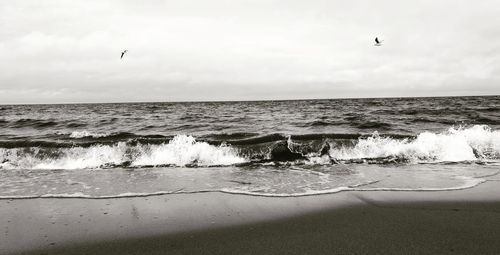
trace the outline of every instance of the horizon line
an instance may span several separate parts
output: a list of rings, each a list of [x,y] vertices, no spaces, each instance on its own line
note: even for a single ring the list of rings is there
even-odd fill
[[[239,100],[192,100],[164,101],[128,101],[106,102],[81,102],[47,103],[14,103],[6,104],[0,103],[0,105],[5,106],[30,105],[70,105],[105,104],[132,104],[175,103],[216,103],[245,102],[249,102],[286,101],[299,101],[322,100],[338,100],[361,99],[377,99],[420,98],[445,98],[474,97],[495,97],[500,96],[500,94],[488,94],[484,95],[457,95],[435,96],[392,96],[384,97],[386,96],[376,97],[355,97],[321,98],[308,98],[286,99],[261,99]]]

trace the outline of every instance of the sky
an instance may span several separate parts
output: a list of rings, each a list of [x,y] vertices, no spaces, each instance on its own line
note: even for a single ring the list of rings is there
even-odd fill
[[[330,0],[163,0],[140,1],[136,0],[18,0],[0,2],[0,104],[113,102],[251,100],[370,97],[500,95],[500,2],[496,0],[423,0],[413,1],[381,0],[354,0],[350,1]],[[374,46],[374,37],[384,40],[381,47]],[[124,49],[128,50],[123,59],[119,56]]]

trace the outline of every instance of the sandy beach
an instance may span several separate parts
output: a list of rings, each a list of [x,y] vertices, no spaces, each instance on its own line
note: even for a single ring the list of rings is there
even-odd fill
[[[365,192],[344,192],[326,195],[283,198],[261,197],[216,193],[181,194],[117,199],[25,199],[0,201],[1,254],[497,254],[500,249],[500,189],[497,181],[492,180],[470,189],[451,191],[429,192],[401,192],[387,191]]]

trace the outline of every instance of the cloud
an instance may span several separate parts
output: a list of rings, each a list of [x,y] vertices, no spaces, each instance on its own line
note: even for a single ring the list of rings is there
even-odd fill
[[[0,2],[0,103],[112,102],[127,101],[201,100],[231,100],[391,96],[410,96],[500,94],[500,52],[499,19],[500,4],[490,0],[475,3],[464,0],[403,2],[385,0],[375,1],[269,1],[227,0],[203,1],[149,1],[145,2],[109,0],[101,1],[22,0]],[[385,39],[383,47],[372,47],[375,35]],[[129,50],[124,60],[118,59],[123,48]]]

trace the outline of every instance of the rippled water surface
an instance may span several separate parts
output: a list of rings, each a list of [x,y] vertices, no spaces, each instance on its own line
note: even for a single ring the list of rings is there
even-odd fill
[[[240,102],[150,103],[59,105],[0,105],[0,197],[68,196],[91,197],[129,196],[181,192],[217,191],[272,196],[306,195],[356,189],[438,190],[473,186],[496,174],[500,167],[500,97],[451,97],[447,98],[405,98]]]

